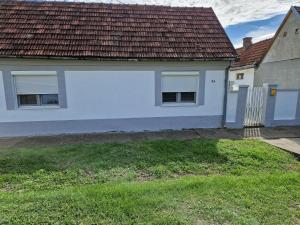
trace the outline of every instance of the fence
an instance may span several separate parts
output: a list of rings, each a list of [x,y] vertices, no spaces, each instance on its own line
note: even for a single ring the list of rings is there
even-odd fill
[[[244,122],[244,126],[251,127],[259,126],[263,125],[264,121],[264,114],[263,116],[264,111],[265,101],[265,97],[267,90],[265,87],[249,87],[248,89],[248,93],[246,103],[245,115]]]
[[[300,90],[296,89],[278,89],[276,85],[264,85],[264,87],[260,87],[248,88],[248,86],[240,86],[238,91],[230,91],[228,94],[226,114],[226,122],[225,126],[229,128],[242,128],[245,126],[264,126],[268,127],[281,126],[293,126],[300,125]]]
[[[300,125],[300,90],[296,89],[277,89],[277,85],[270,85],[269,88],[266,106],[267,110],[265,117],[265,126],[271,127],[276,126],[287,126]],[[276,90],[276,94],[272,96],[271,91],[272,89]]]

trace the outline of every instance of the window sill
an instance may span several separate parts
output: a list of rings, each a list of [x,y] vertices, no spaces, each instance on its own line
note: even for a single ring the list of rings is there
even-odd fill
[[[17,110],[37,110],[52,109],[58,109],[62,108],[58,105],[54,105],[52,106],[21,106],[17,107]]]
[[[161,107],[198,107],[199,105],[195,103],[165,103],[161,104]]]

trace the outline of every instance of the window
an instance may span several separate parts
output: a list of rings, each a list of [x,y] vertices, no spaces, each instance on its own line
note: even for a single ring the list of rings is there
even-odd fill
[[[196,103],[196,92],[163,92],[162,95],[162,102],[165,103]]]
[[[58,94],[43,94],[37,95],[39,94],[34,95],[31,94],[27,95],[17,95],[18,99],[18,105],[21,106],[34,106],[58,105]]]
[[[191,102],[195,103],[196,97],[195,99],[196,95],[196,92],[181,92],[180,95],[180,101],[183,102]]]
[[[162,93],[163,101],[164,102],[177,102],[177,93],[175,92],[164,92]]]
[[[236,78],[238,80],[243,80],[244,78],[244,73],[237,73]]]
[[[198,82],[199,73],[197,72],[164,72],[166,73],[162,73],[161,81],[162,95],[162,103],[164,104],[168,104],[173,103],[178,104],[189,103],[196,104],[196,101],[197,91],[199,87],[199,80]]]
[[[287,34],[286,30],[283,34],[284,39],[286,36],[287,38]]]
[[[58,103],[58,94],[42,94],[44,95],[40,95],[41,103],[41,105],[58,105],[59,101]]]
[[[37,100],[36,95],[18,95],[18,99],[19,105],[37,105]]]
[[[37,72],[32,72],[32,76],[29,71],[24,74],[20,73],[14,73],[14,79],[18,105],[19,107],[26,106],[52,106],[59,105],[58,94],[58,84],[57,75],[52,74],[39,75],[35,73]]]

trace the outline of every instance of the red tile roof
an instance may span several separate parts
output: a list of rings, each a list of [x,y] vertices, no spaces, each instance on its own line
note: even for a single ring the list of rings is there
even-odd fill
[[[212,9],[208,8],[190,8],[159,6],[129,5],[121,5],[97,3],[43,2],[5,1],[1,0],[0,5],[0,56],[41,57],[66,57],[112,59],[132,59],[185,60],[199,60],[232,58],[236,56],[236,52]]]
[[[261,61],[268,50],[271,44],[273,39],[271,38],[252,44],[249,48],[245,49],[244,47],[236,49],[237,52],[239,57],[236,61],[232,63],[232,67],[254,66],[258,65]]]

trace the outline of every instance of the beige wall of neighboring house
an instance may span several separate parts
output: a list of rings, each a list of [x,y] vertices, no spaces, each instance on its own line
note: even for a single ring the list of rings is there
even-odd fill
[[[300,59],[294,59],[296,60],[291,60],[274,62],[262,64],[261,65],[255,74],[255,78],[254,85],[256,86],[260,86],[265,83],[273,84],[277,84],[279,88],[288,89],[299,89],[300,87]]]
[[[300,21],[293,12],[288,17],[285,23],[279,32],[271,47],[264,58],[262,62],[263,63],[274,62],[293,59],[300,58]],[[298,32],[295,30],[298,29]]]
[[[277,34],[275,39],[271,47],[264,58],[262,62],[258,68],[255,73],[255,78],[254,85],[262,85],[263,83],[267,83],[278,84],[279,88],[300,88],[300,16],[298,12],[292,10],[285,22]]]

